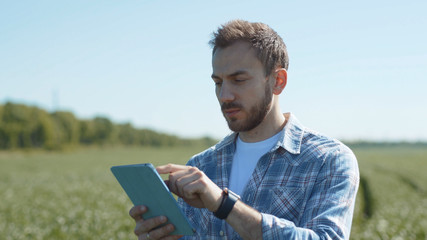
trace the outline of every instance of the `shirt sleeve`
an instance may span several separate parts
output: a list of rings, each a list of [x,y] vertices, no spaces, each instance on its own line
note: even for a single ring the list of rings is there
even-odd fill
[[[178,205],[179,205],[181,209],[184,214],[184,215],[189,216],[193,215],[193,209],[187,204],[185,202],[182,198],[178,198]],[[192,238],[188,236],[184,236],[180,238],[181,240],[190,239]],[[193,226],[193,223],[192,224]]]
[[[359,172],[356,158],[349,148],[345,148],[329,154],[326,158],[320,171],[313,189],[308,198],[307,203],[299,223],[295,223],[291,221],[268,214],[262,213],[262,223],[263,239],[349,239],[355,200],[359,182]]]
[[[201,217],[200,213],[200,209],[196,209],[193,207],[187,204],[182,198],[178,197],[177,201],[180,208],[183,213],[188,219],[190,223],[193,228],[199,230],[197,231],[196,231],[194,236],[184,236],[180,238],[180,240],[195,239],[203,238],[200,236],[201,232],[200,231],[202,227],[200,225]],[[191,158],[187,164],[189,166],[196,166],[194,158]]]

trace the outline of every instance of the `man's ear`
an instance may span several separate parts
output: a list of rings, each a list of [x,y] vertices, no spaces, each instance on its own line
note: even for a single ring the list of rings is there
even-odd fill
[[[287,82],[287,73],[286,69],[282,68],[280,68],[275,70],[275,84],[273,87],[273,94],[278,95],[283,91],[286,86]]]

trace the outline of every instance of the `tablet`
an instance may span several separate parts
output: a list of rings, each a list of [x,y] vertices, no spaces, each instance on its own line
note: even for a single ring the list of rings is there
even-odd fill
[[[134,205],[144,205],[148,207],[148,211],[142,215],[146,219],[159,216],[166,216],[168,220],[166,224],[171,223],[175,226],[175,230],[170,235],[193,235],[194,231],[185,215],[184,215],[177,202],[160,176],[152,164],[148,163],[143,164],[115,166],[111,167],[112,172],[130,199]]]

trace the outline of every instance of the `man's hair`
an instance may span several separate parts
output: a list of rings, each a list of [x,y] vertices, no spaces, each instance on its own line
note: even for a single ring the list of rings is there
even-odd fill
[[[220,26],[217,31],[213,33],[213,38],[208,42],[213,48],[212,54],[214,54],[218,48],[225,48],[238,41],[244,41],[250,43],[252,47],[256,50],[258,59],[261,61],[264,67],[266,76],[270,75],[275,68],[278,67],[288,69],[289,59],[285,43],[284,43],[282,38],[271,28],[266,24],[257,22],[253,23],[242,20],[234,20]]]

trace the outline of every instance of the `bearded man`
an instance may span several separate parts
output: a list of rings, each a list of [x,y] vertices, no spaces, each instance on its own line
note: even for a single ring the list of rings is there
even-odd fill
[[[266,24],[235,20],[221,26],[215,33],[210,43],[213,47],[212,62],[212,78],[215,84],[215,90],[223,114],[232,133],[214,146],[192,157],[186,166],[170,164],[157,167],[158,173],[169,174],[168,188],[179,197],[179,204],[196,230],[196,236],[187,237],[169,235],[175,228],[170,224],[157,228],[168,220],[163,216],[145,219],[140,216],[148,210],[145,206],[135,206],[129,212],[136,222],[135,234],[141,239],[176,239],[180,238],[213,239],[349,239],[353,212],[359,181],[359,173],[356,158],[350,149],[340,142],[304,127],[293,113],[282,113],[279,104],[279,96],[286,86],[289,61],[286,46],[280,36]]]

